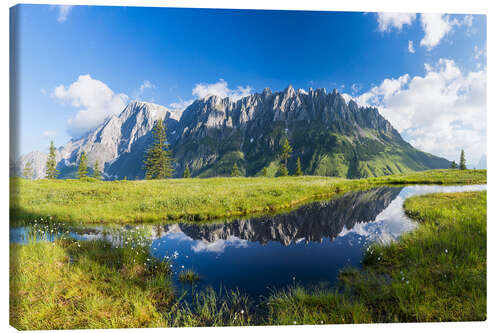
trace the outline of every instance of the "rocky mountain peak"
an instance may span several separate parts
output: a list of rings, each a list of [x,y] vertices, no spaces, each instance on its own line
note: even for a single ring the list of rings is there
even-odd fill
[[[284,92],[287,97],[291,97],[291,96],[295,95],[295,91],[292,85],[288,85],[288,86],[285,90]]]

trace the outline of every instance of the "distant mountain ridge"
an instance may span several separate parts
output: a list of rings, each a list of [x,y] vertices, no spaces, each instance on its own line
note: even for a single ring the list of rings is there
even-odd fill
[[[91,167],[96,159],[101,163],[105,179],[142,179],[144,175],[142,164],[146,150],[152,142],[151,131],[156,120],[163,119],[167,129],[167,138],[173,150],[175,159],[175,176],[181,176],[185,166],[189,167],[193,176],[207,177],[229,175],[234,162],[246,176],[261,175],[265,167],[269,175],[274,175],[278,168],[281,146],[287,137],[294,150],[288,162],[289,173],[293,173],[296,159],[300,158],[302,167],[306,174],[356,178],[438,168],[448,168],[450,164],[448,160],[419,151],[403,140],[397,130],[374,107],[360,107],[352,100],[348,104],[337,90],[327,93],[325,89],[295,90],[290,86],[282,92],[272,92],[269,88],[236,101],[212,95],[196,100],[183,111],[169,109],[156,104],[136,101],[131,102],[120,114],[109,118],[97,128],[57,149],[56,155],[61,178],[74,178],[78,157],[85,150]],[[47,153],[33,152],[21,157],[16,163],[16,173],[21,174],[26,162],[31,161],[37,179],[44,176]]]

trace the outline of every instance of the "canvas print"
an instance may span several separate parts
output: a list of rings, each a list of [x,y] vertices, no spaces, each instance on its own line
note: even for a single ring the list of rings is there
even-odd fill
[[[216,9],[22,4],[10,8],[10,218],[9,323],[18,330],[214,326],[227,326],[484,321],[487,315],[486,302],[486,14],[410,13]]]

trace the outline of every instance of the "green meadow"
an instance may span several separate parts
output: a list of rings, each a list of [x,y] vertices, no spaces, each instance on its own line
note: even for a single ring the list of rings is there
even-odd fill
[[[64,238],[52,243],[43,241],[43,237],[55,229],[54,222],[41,223],[38,230],[29,236],[27,244],[10,244],[10,324],[19,329],[64,329],[130,327],[201,326],[354,323],[434,321],[465,321],[486,319],[486,191],[445,194],[433,194],[407,199],[404,206],[407,214],[420,223],[417,229],[404,235],[401,240],[387,245],[371,245],[365,252],[363,269],[345,269],[341,272],[339,289],[307,289],[298,285],[276,292],[256,305],[243,295],[233,291],[217,292],[210,288],[194,295],[177,294],[172,283],[173,277],[168,260],[158,260],[149,256],[149,244],[144,229],[132,229],[125,237],[130,240],[126,246],[115,246],[107,241],[80,241]],[[187,270],[178,277],[186,283],[194,283],[199,278],[193,270]]]
[[[385,185],[428,184],[479,184],[486,183],[486,170],[431,170],[406,174],[351,180],[341,178],[312,176],[262,177],[207,178],[125,181],[101,181],[90,178],[79,180],[29,180],[12,177],[10,185],[10,203],[11,223],[26,222],[40,216],[50,216],[59,221],[83,223],[140,223],[172,221],[181,219],[189,221],[204,221],[253,214],[265,214],[296,207],[307,202],[347,191]]]
[[[271,212],[346,191],[385,185],[426,184],[486,184],[486,171],[466,171],[434,170],[409,174],[356,180],[315,177],[177,179],[161,181],[125,181],[105,182],[93,180],[11,180],[11,222],[26,220],[32,226],[24,244],[10,244],[10,324],[19,329],[67,329],[90,328],[309,324],[486,320],[486,191],[428,195],[408,198],[404,204],[405,213],[420,224],[415,230],[403,235],[399,241],[388,244],[373,244],[365,250],[362,268],[346,268],[341,271],[337,289],[319,286],[313,289],[297,285],[273,292],[267,299],[251,300],[237,291],[208,289],[195,293],[180,293],[174,286],[174,278],[188,287],[204,278],[191,269],[187,269],[174,276],[168,259],[159,260],[150,256],[150,226],[134,228],[119,236],[128,241],[120,246],[108,240],[78,241],[66,236],[53,242],[45,241],[56,231],[66,233],[73,229],[72,222],[108,222],[129,223],[182,217],[200,220],[259,212]]]

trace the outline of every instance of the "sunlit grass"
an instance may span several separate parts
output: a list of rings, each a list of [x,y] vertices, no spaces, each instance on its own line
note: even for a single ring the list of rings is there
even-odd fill
[[[164,326],[168,324],[164,317],[157,311],[157,304],[168,304],[173,301],[174,295],[168,266],[159,262],[149,265],[140,261],[140,257],[121,247],[116,248],[112,244],[102,241],[78,241],[63,237],[53,243],[42,241],[10,245],[10,324],[19,329],[67,329],[90,328],[143,327],[153,327]]]
[[[362,269],[346,269],[340,275],[342,294],[334,290],[306,290],[301,287],[296,287],[284,292],[279,292],[270,297],[268,324],[312,323],[407,322],[438,321],[477,321],[486,319],[486,192],[465,192],[448,194],[431,194],[407,199],[404,206],[406,213],[421,223],[414,232],[403,235],[401,240],[387,245],[379,244],[371,245],[366,251]]]
[[[349,295],[345,295],[335,290],[317,288],[313,290],[309,290],[301,286],[292,286],[287,289],[275,292],[269,297],[267,305],[268,309],[267,323],[273,325],[318,324],[345,323],[368,323],[373,321],[369,312],[362,302],[357,301],[353,301]]]
[[[244,325],[250,323],[251,319],[248,309],[248,299],[237,291],[217,292],[210,288],[196,293],[188,303],[185,295],[177,295],[172,284],[173,276],[170,261],[156,259],[149,255],[150,242],[140,228],[121,232],[121,236],[110,240],[76,240],[61,233],[51,242],[53,235],[46,225],[37,225],[36,232],[29,232],[24,244],[10,244],[10,324],[21,330],[143,327]],[[201,278],[193,270],[185,270],[178,275],[178,279],[193,283]],[[50,222],[50,228],[56,228],[56,223]]]
[[[256,315],[250,311],[250,303],[249,299],[238,291],[222,291],[217,292],[212,288],[207,288],[206,290],[199,292],[193,294],[189,303],[185,300],[177,303],[166,315],[171,326],[190,327],[225,326],[243,326],[255,324],[260,322]]]
[[[179,220],[199,221],[253,214],[276,212],[303,204],[313,200],[328,197],[336,193],[382,185],[419,184],[473,184],[486,183],[486,170],[432,170],[430,171],[355,180],[349,180],[341,178],[308,176],[298,177],[280,177],[276,178],[260,177],[246,178],[242,177],[226,178],[154,180],[128,181],[45,180],[32,181],[18,178],[11,179],[10,201],[11,223],[30,221],[40,216],[51,216],[58,221],[88,223],[138,223]]]
[[[198,274],[192,269],[186,269],[178,273],[178,280],[182,283],[195,283],[201,280],[201,276]]]

